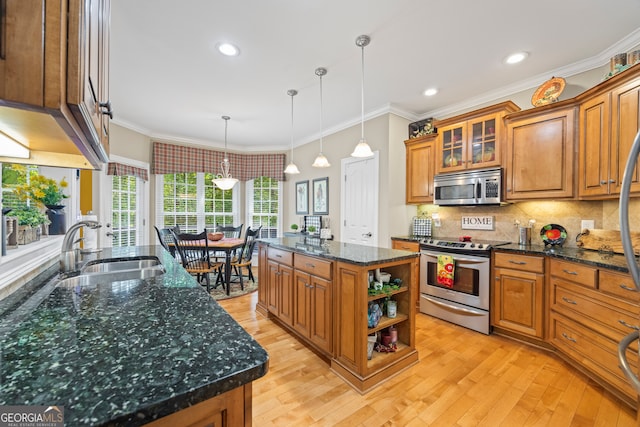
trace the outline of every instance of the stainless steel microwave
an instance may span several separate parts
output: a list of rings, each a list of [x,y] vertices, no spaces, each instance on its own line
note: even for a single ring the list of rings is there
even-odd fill
[[[501,168],[466,171],[436,175],[434,179],[434,204],[439,205],[498,205],[501,203],[502,187],[502,172]]]

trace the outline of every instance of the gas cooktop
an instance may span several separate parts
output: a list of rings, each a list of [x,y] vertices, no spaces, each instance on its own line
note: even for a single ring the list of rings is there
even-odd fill
[[[437,248],[453,250],[476,251],[488,251],[495,247],[509,244],[512,242],[506,241],[494,241],[490,240],[468,239],[461,240],[460,238],[432,237],[428,237],[421,241],[421,246],[427,248]]]

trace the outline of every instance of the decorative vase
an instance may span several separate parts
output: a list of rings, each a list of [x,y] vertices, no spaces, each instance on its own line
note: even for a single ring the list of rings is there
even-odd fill
[[[50,222],[49,229],[49,235],[58,235],[66,233],[66,214],[64,211],[65,205],[46,205],[47,209],[46,213],[48,218]]]

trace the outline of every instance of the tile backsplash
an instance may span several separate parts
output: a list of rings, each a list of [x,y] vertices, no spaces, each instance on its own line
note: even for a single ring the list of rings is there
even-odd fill
[[[568,236],[564,246],[569,247],[576,247],[576,236],[581,232],[581,220],[594,220],[596,229],[608,229],[619,230],[619,214],[618,200],[609,201],[539,201],[519,202],[503,206],[448,207],[432,205],[418,205],[418,215],[426,215],[430,218],[432,213],[438,213],[441,221],[441,227],[433,227],[432,234],[437,237],[458,237],[462,235],[469,235],[477,239],[496,240],[518,242],[518,232],[515,222],[519,220],[521,225],[525,225],[532,219],[536,221],[532,231],[532,244],[541,244],[540,229],[547,224],[557,224],[562,226],[567,230]],[[460,219],[464,216],[494,216],[494,230],[476,230],[462,229]],[[631,231],[640,231],[640,199],[631,199],[629,213]]]

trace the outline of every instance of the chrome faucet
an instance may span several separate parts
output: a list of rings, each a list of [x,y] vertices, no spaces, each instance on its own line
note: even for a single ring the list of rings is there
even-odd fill
[[[99,222],[91,220],[83,220],[85,221],[80,221],[70,227],[65,234],[62,244],[60,263],[60,271],[63,273],[69,272],[74,270],[77,262],[78,254],[76,250],[74,250],[73,245],[82,239],[74,240],[74,238],[77,231],[84,226],[94,229],[100,228],[101,224]]]

